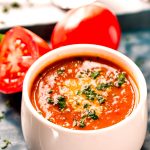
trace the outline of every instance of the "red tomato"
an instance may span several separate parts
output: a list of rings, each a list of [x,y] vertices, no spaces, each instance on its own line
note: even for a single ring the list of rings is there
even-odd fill
[[[70,10],[62,20],[58,23],[56,25],[53,31],[51,39],[52,47],[53,48],[59,47],[65,45],[81,43],[85,43],[96,44],[106,46],[115,49],[117,49],[120,41],[121,32],[120,31],[120,27],[118,21],[116,17],[110,10],[106,8],[98,2],[95,2],[95,3],[81,7],[76,9]]]
[[[7,32],[2,40],[1,44],[0,53],[0,92],[6,93],[8,94],[18,92],[22,90],[22,85],[24,77],[28,69],[35,60],[43,54],[50,50],[50,49],[48,45],[45,41],[35,34],[28,30],[21,27],[15,27]]]
[[[40,37],[34,33],[29,30],[25,29],[32,37],[38,46],[40,56],[41,56],[46,53],[50,51],[51,49],[49,45],[46,43],[48,42],[46,42]]]

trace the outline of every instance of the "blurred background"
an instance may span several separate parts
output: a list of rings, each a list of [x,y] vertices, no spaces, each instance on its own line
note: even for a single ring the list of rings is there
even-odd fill
[[[62,19],[67,10],[71,9],[72,8],[76,8],[80,6],[94,2],[94,0],[1,0],[0,3],[0,30],[6,29],[17,25],[30,26],[52,24]],[[109,0],[97,0],[100,2],[104,4],[110,9],[117,14],[120,23],[123,30],[142,29],[148,29],[149,27],[150,22],[149,15],[150,5],[150,1],[148,0],[117,0],[113,0],[113,3]]]

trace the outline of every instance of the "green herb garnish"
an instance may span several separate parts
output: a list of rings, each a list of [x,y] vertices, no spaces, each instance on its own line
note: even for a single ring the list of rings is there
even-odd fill
[[[64,96],[59,96],[58,99],[58,103],[57,103],[60,109],[64,109],[66,107],[66,103],[65,98]]]
[[[87,94],[87,98],[90,100],[94,100],[95,96],[93,93],[88,95]]]
[[[88,69],[86,70],[80,71],[78,75],[77,74],[77,78],[84,78],[84,76],[89,74],[90,70]]]
[[[51,118],[50,118],[46,120],[50,121],[48,122],[53,122]]]
[[[85,120],[87,116],[83,116],[80,120],[79,123],[79,127],[84,128],[86,126],[85,121]]]
[[[80,120],[79,125],[79,127],[84,128],[86,126],[83,120]]]
[[[52,89],[49,89],[48,94],[50,94],[54,91]]]
[[[36,111],[41,115],[42,115],[42,112],[40,111]]]
[[[48,104],[53,104],[55,102],[51,99],[53,98],[48,97],[47,100]]]
[[[77,78],[83,78],[84,76],[84,72],[82,71],[81,70],[77,76]]]
[[[90,106],[87,102],[86,104],[84,104],[83,108],[88,108]]]
[[[76,78],[83,78],[81,74],[80,74],[76,76],[78,77]]]
[[[91,119],[96,120],[98,119],[98,115],[97,117],[95,110],[93,111],[89,111],[88,115]]]
[[[85,94],[87,99],[90,100],[94,100],[94,99],[96,95],[95,91],[91,89],[90,85],[86,85],[88,86],[85,86],[82,92],[82,94]]]
[[[119,73],[118,78],[118,87],[121,87],[123,83],[124,84],[125,83],[126,75],[126,74],[122,72],[123,73]]]
[[[76,93],[76,95],[80,95],[82,93],[79,89]]]
[[[91,78],[95,79],[100,75],[100,71],[95,71],[90,73],[92,74],[91,75],[90,74]]]
[[[101,104],[105,102],[106,100],[103,96],[99,95],[97,95],[98,102]]]
[[[9,145],[12,143],[8,140],[6,139],[4,140],[3,141],[3,146],[2,144],[1,149],[6,149],[8,146]]]
[[[99,85],[95,88],[98,90],[103,90],[103,91],[110,87],[111,85],[112,87],[112,83],[102,83],[98,84]]]
[[[88,75],[90,71],[88,68],[86,71],[85,69],[85,74]]]
[[[64,73],[65,69],[62,68],[57,70],[57,74],[59,75],[63,73]]]

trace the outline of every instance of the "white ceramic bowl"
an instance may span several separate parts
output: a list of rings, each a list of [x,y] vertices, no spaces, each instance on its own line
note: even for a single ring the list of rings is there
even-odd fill
[[[77,45],[72,45],[59,48],[48,53],[43,56],[36,61],[30,68],[26,75],[23,86],[22,103],[21,115],[22,119],[22,124],[23,134],[29,150],[140,150],[141,147],[145,138],[146,131],[147,125],[147,101],[146,103],[147,95],[147,89],[145,80],[142,73],[136,65],[128,58],[124,55],[116,51],[106,47],[94,45],[84,44],[79,44]],[[85,131],[68,129],[54,124],[50,122],[45,119],[35,110],[30,101],[29,95],[33,82],[35,78],[41,70],[50,64],[54,62],[72,56],[95,56],[103,58],[111,61],[123,67],[134,79],[138,87],[139,91],[139,104],[127,118],[120,122],[112,126],[102,129]]]

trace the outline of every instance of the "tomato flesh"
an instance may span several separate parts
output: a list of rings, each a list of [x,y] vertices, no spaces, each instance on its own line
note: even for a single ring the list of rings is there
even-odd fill
[[[41,56],[46,53],[50,51],[51,49],[52,51],[51,47],[46,43],[48,42],[46,42],[40,37],[34,33],[29,30],[25,29],[33,38],[37,45],[39,50],[39,55]]]
[[[22,83],[26,72],[31,65],[39,56],[39,51],[38,47],[32,38],[23,28],[19,27],[15,28],[14,28],[8,31],[3,39],[1,44],[0,55],[0,92],[7,93],[13,93],[21,91],[22,87]]]

